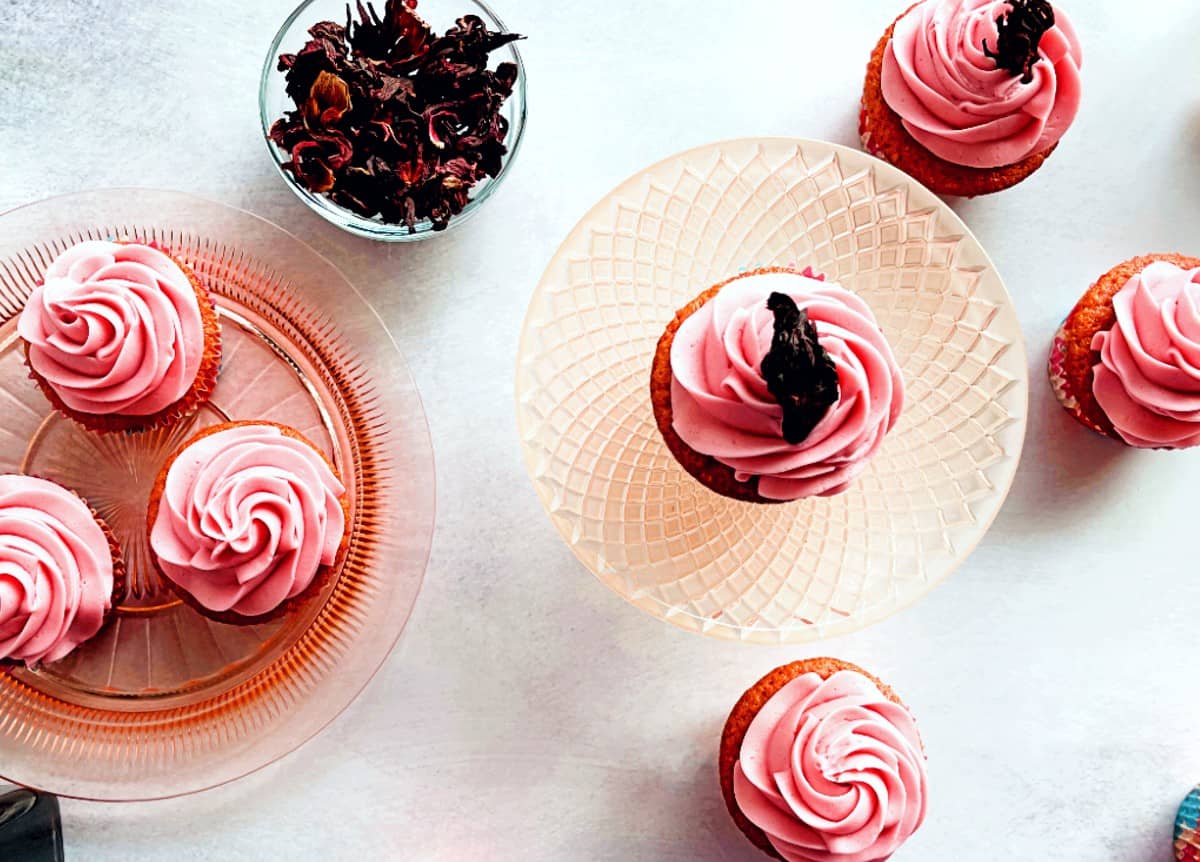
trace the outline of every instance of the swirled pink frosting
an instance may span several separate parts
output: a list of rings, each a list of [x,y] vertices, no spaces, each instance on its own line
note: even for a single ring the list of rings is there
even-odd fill
[[[908,710],[885,697],[868,677],[852,671],[840,671],[827,679],[810,672],[787,683],[764,704],[747,729],[734,772],[734,796],[740,811],[766,834],[773,846],[786,862],[876,862],[889,858],[923,822],[926,811],[927,784],[924,754],[916,726]]]
[[[671,350],[673,428],[690,448],[732,467],[739,482],[758,477],[757,493],[766,499],[783,500],[832,495],[844,490],[864,469],[899,416],[903,405],[903,385],[899,367],[867,304],[839,286],[794,273],[751,273],[727,284],[678,328]],[[771,348],[775,318],[766,305],[771,292],[785,293],[810,315],[821,345],[834,361],[838,373],[839,398],[805,440],[795,446],[782,437],[782,409],[770,393],[761,372],[762,360]]]
[[[191,443],[176,458],[168,472],[149,541],[164,574],[208,609],[254,617],[267,613],[308,588],[320,567],[334,564],[346,525],[341,501],[346,490],[323,457],[308,444],[286,435],[273,425],[234,425]]]
[[[112,554],[106,535],[87,506],[76,495],[52,482],[25,475],[0,475],[0,658],[33,663],[58,661],[98,632],[112,604],[114,573]]]
[[[30,367],[49,384],[69,409],[89,414],[146,416],[158,413],[183,398],[194,383],[200,369],[204,347],[204,328],[196,293],[184,271],[163,252],[146,245],[87,240],[67,250],[52,262],[19,318],[18,332],[27,343]]]
[[[1098,332],[1091,347],[1100,354],[1100,361],[1094,368],[1093,395],[1120,435],[1131,446],[1149,448],[1183,448],[1200,445],[1200,269],[1184,270],[1169,262],[1159,261],[1151,264],[1131,280],[1112,298],[1117,320],[1111,330]]]
[[[924,0],[898,20],[884,55],[882,71],[882,93],[887,105],[898,114],[910,135],[933,154],[949,162],[975,168],[993,168],[1013,164],[1044,151],[1059,141],[1077,114],[1081,93],[1080,69],[1082,54],[1078,37],[1065,15],[1055,7],[1055,23],[1038,42],[1041,60],[1033,65],[1031,82],[1000,67],[984,53],[984,42],[995,52],[998,42],[997,20],[1011,8],[1007,0]]]

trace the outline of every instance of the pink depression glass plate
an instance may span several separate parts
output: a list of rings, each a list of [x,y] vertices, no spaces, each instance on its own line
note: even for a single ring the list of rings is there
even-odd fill
[[[120,539],[130,571],[114,620],[91,641],[59,663],[0,671],[0,774],[11,781],[69,796],[103,800],[151,799],[193,792],[243,776],[294,750],[337,716],[364,687],[398,639],[418,594],[428,556],[434,517],[434,471],[428,429],[418,394],[402,357],[378,316],[334,266],[292,235],[249,213],[175,192],[132,189],[88,192],[43,201],[0,215],[0,471],[39,474],[75,489],[99,511]],[[167,455],[195,431],[220,421],[264,419],[294,426],[330,455],[349,491],[352,530],[345,562],[293,612],[279,620],[244,627],[211,621],[195,612],[166,587],[150,562],[144,524],[149,491]],[[95,435],[54,413],[24,368],[15,319],[53,256],[85,238],[124,238],[158,242],[193,269],[214,297],[222,324],[223,354],[219,381],[211,402],[191,419],[173,429],[141,434]]]
[[[735,140],[701,147],[664,160],[620,185],[582,219],[552,259],[530,303],[519,350],[516,393],[518,422],[527,468],[547,512],[572,551],[599,579],[633,604],[682,628],[728,639],[767,643],[809,641],[862,628],[912,603],[949,575],[980,541],[1003,503],[1018,465],[1027,420],[1028,380],[1023,339],[1005,287],[982,247],[951,209],[905,174],[863,153],[823,142],[779,138]],[[842,496],[771,506],[736,502],[709,492],[677,465],[656,428],[649,397],[650,365],[657,341],[675,312],[703,290],[745,269],[767,266],[812,267],[867,300],[901,363],[909,394],[904,414],[865,474]]]

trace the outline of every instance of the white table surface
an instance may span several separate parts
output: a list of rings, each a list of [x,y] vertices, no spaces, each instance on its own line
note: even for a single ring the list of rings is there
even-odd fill
[[[271,36],[293,1],[0,0],[0,210],[57,193],[128,184],[181,189],[244,207],[291,230],[333,259],[379,309],[407,355],[426,402],[437,458],[438,525],[424,590],[402,641],[366,693],[322,735],[280,763],[217,791],[155,804],[63,803],[69,860],[756,860],[724,812],[715,775],[716,744],[726,713],[743,689],[775,664],[828,653],[861,663],[894,685],[918,716],[928,748],[932,800],[927,823],[896,858],[932,862],[1003,859],[1168,862],[1174,808],[1200,774],[1200,694],[1192,679],[1200,645],[1200,590],[1195,547],[1200,455],[1128,452],[1077,427],[1056,407],[1042,370],[1050,335],[1089,281],[1122,258],[1154,250],[1200,254],[1200,9],[1187,0],[1071,2],[1085,49],[1083,112],[1047,167],[1015,190],[955,206],[992,254],[1015,300],[1029,342],[1033,394],[1027,452],[1006,507],[971,560],[919,605],[869,630],[807,648],[766,648],[711,641],[676,630],[626,605],[577,564],[541,510],[521,464],[512,405],[512,369],[525,303],[554,249],[589,206],[627,175],[675,151],[715,139],[757,134],[809,136],[853,144],[863,68],[876,39],[904,4],[895,0],[741,0],[731,8],[688,0],[494,0],[511,27],[525,33],[531,109],[527,144],[504,190],[462,231],[421,244],[391,248],[346,236],[306,211],[277,178],[260,138],[256,81]]]

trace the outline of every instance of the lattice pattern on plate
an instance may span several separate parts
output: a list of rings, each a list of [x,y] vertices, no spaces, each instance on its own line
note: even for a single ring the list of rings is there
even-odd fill
[[[950,573],[980,540],[1005,497],[1019,458],[1027,410],[1027,369],[1019,328],[1004,287],[980,246],[949,208],[900,172],[861,153],[817,142],[767,138],[714,144],[670,158],[626,182],[592,210],[573,231],[549,266],[529,306],[518,360],[517,409],[524,453],[536,490],[564,539],[590,570],[629,601],[684,628],[718,636],[764,642],[809,640],[862,627],[913,601]],[[698,484],[675,463],[655,427],[647,390],[654,345],[675,311],[707,287],[740,270],[765,265],[811,266],[868,300],[901,363],[909,395],[902,419],[860,481],[842,496],[778,506],[743,504],[717,496]]]

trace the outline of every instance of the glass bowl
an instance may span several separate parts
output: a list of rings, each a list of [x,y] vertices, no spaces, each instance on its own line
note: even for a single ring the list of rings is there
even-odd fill
[[[0,668],[0,775],[10,781],[63,795],[103,800],[149,799],[193,792],[240,777],[294,750],[338,715],[367,684],[401,634],[423,581],[434,521],[434,470],[428,429],[417,390],[400,353],[378,316],[332,264],[290,234],[251,214],[192,196],[162,191],[131,189],[88,192],[46,200],[0,215],[0,390],[5,418],[0,434],[0,471],[36,474],[74,488],[101,514],[121,543],[127,566],[126,584],[112,620],[98,635],[62,660],[35,668]],[[258,418],[292,425],[326,452],[348,488],[350,535],[346,559],[286,617],[252,625],[219,624],[192,610],[161,580],[149,557],[145,516],[151,487],[166,457],[195,431],[218,422]],[[15,320],[52,257],[82,238],[155,240],[192,268],[212,294],[222,326],[222,370],[211,400],[194,417],[172,428],[138,434],[93,435],[54,412],[26,370]]]
[[[940,199],[896,169],[860,152],[817,141],[775,138],[738,140],[704,146],[667,159],[627,180],[583,218],[555,254],[531,300],[518,353],[516,402],[525,461],[538,495],[566,543],[600,580],[632,603],[685,629],[727,639],[769,643],[809,641],[862,628],[913,602],[950,574],[982,538],[1006,497],[1020,457],[1027,417],[1028,377],[1023,341],[1011,300],[987,255],[959,218]],[[656,343],[676,311],[709,287],[740,271],[769,265],[816,269],[867,301],[900,362],[908,393],[904,413],[863,475],[841,496],[761,506],[733,501],[707,490],[676,463],[656,427],[648,389]]]
[[[526,78],[524,65],[516,42],[504,46],[492,53],[492,64],[507,61],[517,64],[518,73],[512,94],[506,101],[501,112],[508,121],[507,152],[497,177],[486,177],[473,188],[470,199],[462,212],[450,220],[445,231],[435,231],[429,219],[418,222],[411,234],[407,226],[387,223],[378,217],[368,218],[336,204],[325,195],[314,193],[303,187],[282,166],[289,158],[287,153],[269,139],[269,131],[274,122],[296,106],[286,94],[284,74],[276,69],[279,54],[298,52],[308,40],[308,30],[318,22],[330,20],[340,23],[346,21],[346,0],[305,0],[285,21],[272,42],[261,74],[259,94],[260,117],[264,139],[274,164],[287,185],[310,209],[331,223],[355,235],[386,242],[405,242],[421,240],[453,229],[475,214],[500,187],[521,147],[526,124]],[[438,33],[444,32],[463,14],[476,14],[495,32],[508,32],[507,28],[483,0],[420,0],[417,12]],[[382,9],[383,0],[375,0],[376,7]]]

